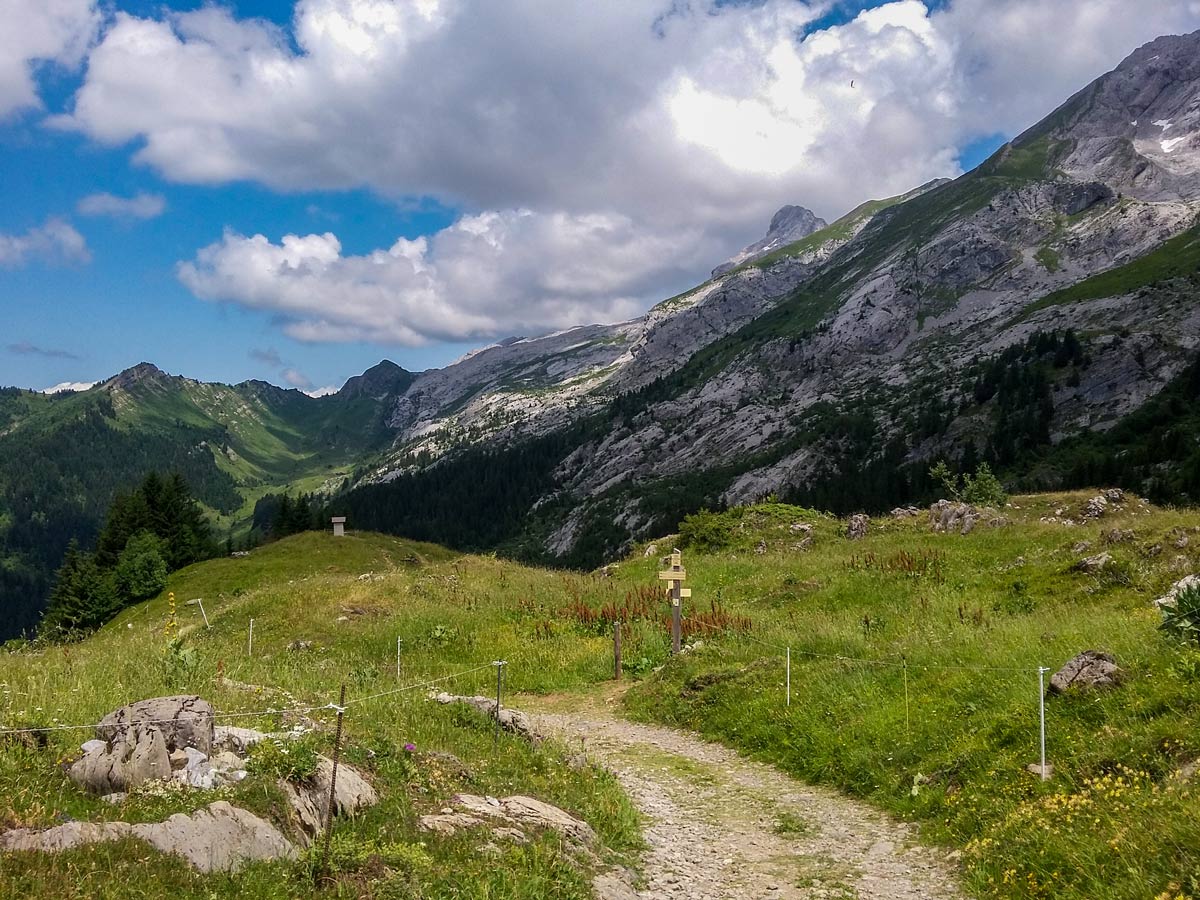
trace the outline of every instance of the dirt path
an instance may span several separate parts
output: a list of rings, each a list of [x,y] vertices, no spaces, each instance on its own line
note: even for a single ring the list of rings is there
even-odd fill
[[[945,852],[916,845],[911,829],[864,805],[830,791],[801,784],[773,767],[746,760],[728,749],[685,732],[623,721],[614,713],[615,698],[561,698],[525,703],[540,728],[612,769],[647,820],[645,836],[649,845],[639,897],[699,900],[750,900],[754,898],[827,898],[831,900],[948,900],[962,898]]]

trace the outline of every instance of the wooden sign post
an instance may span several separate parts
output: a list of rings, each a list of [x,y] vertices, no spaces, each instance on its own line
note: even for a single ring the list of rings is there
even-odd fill
[[[622,635],[621,633],[622,625],[619,620],[614,623],[614,664],[615,680],[621,680],[622,676]]]
[[[680,550],[675,549],[669,558],[663,558],[663,564],[670,567],[659,572],[658,579],[668,581],[667,592],[672,610],[672,654],[678,654],[681,649],[681,639],[682,599],[691,597],[691,591],[682,587],[682,583],[686,578],[686,573],[682,565]]]

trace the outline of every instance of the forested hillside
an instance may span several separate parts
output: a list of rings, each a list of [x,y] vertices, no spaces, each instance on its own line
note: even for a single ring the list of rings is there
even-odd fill
[[[341,394],[319,398],[256,381],[233,386],[206,384],[166,374],[149,364],[139,365],[85,392],[50,395],[10,388],[0,389],[0,640],[36,628],[50,587],[50,578],[73,539],[84,549],[93,547],[106,512],[119,492],[132,490],[149,472],[178,473],[206,510],[218,539],[247,537],[255,501],[267,492],[337,485],[386,438],[385,414],[389,399],[411,382],[411,374],[387,362],[349,382]]]

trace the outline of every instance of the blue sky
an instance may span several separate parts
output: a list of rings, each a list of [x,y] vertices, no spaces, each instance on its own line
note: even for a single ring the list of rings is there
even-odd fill
[[[97,380],[142,360],[206,381],[257,378],[310,389],[336,385],[386,356],[413,371],[442,364],[494,338],[628,316],[703,278],[708,269],[761,232],[775,207],[800,202],[831,218],[860,202],[975,166],[1005,140],[1156,32],[1189,24],[1170,3],[1152,3],[1139,34],[1081,36],[1081,48],[1034,47],[1009,60],[1005,33],[979,34],[979,11],[1046,15],[1032,0],[960,0],[950,4],[772,1],[723,4],[557,4],[529,22],[478,0],[443,1],[434,14],[415,0],[308,0],[297,19],[291,1],[243,0],[210,5],[122,0],[99,8],[89,0],[17,0],[13,22],[0,22],[0,55],[23,59],[37,96],[22,99],[21,74],[0,68],[0,383],[32,387]],[[147,194],[157,216],[88,215],[80,201],[99,192],[126,199]],[[4,46],[54,4],[61,13],[44,44]],[[1095,26],[1096,4],[1064,0],[1058,14]],[[87,246],[68,250],[45,235],[68,226]],[[161,37],[159,55],[141,59],[129,38]],[[262,73],[289,73],[284,88]]]

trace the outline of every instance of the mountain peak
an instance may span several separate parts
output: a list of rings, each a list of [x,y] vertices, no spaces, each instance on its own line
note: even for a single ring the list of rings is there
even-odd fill
[[[390,360],[385,359],[369,368],[361,375],[349,378],[337,394],[342,397],[368,396],[378,398],[387,395],[404,393],[416,376]]]
[[[1023,151],[1027,159],[1044,159],[1043,175],[1063,172],[1077,180],[1102,182],[1114,189],[1144,200],[1190,200],[1200,197],[1200,31],[1185,35],[1162,36],[1134,51],[1117,68],[1094,81],[1041,122],[1018,137],[1001,152]]]
[[[786,205],[775,213],[771,220],[766,236],[762,239],[744,248],[725,262],[713,269],[711,276],[715,277],[744,263],[764,255],[787,244],[800,240],[825,227],[829,224],[806,208],[798,205]]]
[[[136,385],[154,382],[170,377],[164,372],[152,363],[143,361],[134,366],[127,368],[104,383],[104,387],[117,387],[128,389]]]

